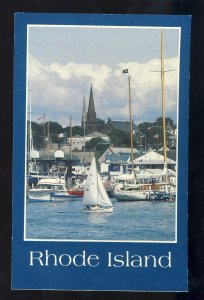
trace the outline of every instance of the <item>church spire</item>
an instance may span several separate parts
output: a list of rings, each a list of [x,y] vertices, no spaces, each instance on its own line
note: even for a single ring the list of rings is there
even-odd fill
[[[92,113],[95,113],[94,100],[93,95],[93,91],[92,86],[91,84],[90,95],[89,100],[89,104],[88,111]]]
[[[86,127],[88,132],[92,132],[96,131],[96,114],[95,110],[93,94],[93,90],[92,85],[91,85],[89,101],[88,111],[87,114],[86,123]]]

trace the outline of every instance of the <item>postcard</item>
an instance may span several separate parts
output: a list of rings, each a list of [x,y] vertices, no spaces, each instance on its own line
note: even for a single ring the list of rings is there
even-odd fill
[[[188,291],[187,217],[188,196],[188,111],[189,89],[190,37],[191,16],[142,15],[16,13],[15,19],[14,78],[13,197],[12,258],[12,289],[44,290],[113,291]]]

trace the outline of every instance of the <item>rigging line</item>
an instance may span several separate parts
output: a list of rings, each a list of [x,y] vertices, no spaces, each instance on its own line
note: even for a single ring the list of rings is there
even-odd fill
[[[164,73],[177,70],[178,69],[167,69],[169,70],[164,70]],[[161,70],[149,70],[150,72],[154,72],[161,73]]]

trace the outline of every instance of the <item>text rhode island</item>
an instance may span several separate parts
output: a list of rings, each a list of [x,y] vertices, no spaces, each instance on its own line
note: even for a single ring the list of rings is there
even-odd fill
[[[117,253],[107,252],[107,254],[101,256],[95,253],[92,254],[88,253],[84,250],[79,253],[73,255],[68,253],[57,254],[53,253],[48,250],[42,251],[30,251],[29,260],[29,266],[31,267],[35,266],[48,267],[78,267],[76,268],[82,267],[95,268],[100,266],[106,264],[108,268],[172,268],[172,256],[171,252],[167,252],[167,253],[159,256],[151,254],[145,255],[140,255],[132,253],[129,251],[125,251],[122,253]]]

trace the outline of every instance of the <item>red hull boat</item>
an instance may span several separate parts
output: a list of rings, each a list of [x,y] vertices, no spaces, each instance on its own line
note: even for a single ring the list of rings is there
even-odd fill
[[[83,197],[84,193],[84,191],[80,190],[68,190],[69,195],[81,197]]]

